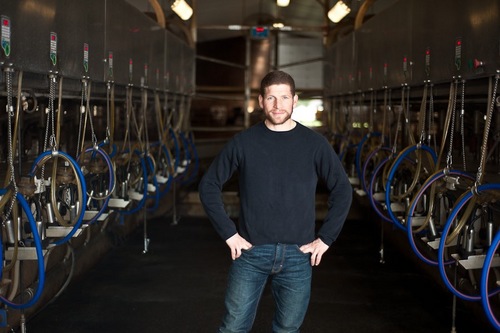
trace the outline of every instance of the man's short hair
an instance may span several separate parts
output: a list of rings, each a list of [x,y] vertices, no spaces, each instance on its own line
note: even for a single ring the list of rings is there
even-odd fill
[[[295,96],[295,83],[293,78],[287,73],[282,71],[277,70],[270,72],[262,79],[260,87],[260,95],[264,97],[266,88],[272,85],[280,84],[284,84],[289,85],[291,90],[292,96]]]

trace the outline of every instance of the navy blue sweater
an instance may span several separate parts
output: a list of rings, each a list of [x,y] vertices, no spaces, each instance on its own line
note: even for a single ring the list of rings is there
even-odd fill
[[[342,165],[330,144],[322,135],[298,123],[292,130],[283,132],[270,131],[262,122],[238,134],[227,143],[204,175],[199,186],[200,199],[209,218],[219,235],[225,240],[231,237],[238,231],[240,235],[254,245],[282,243],[302,245],[313,241],[318,235],[328,246],[334,241],[340,232],[350,207],[352,196],[352,189]],[[221,194],[223,186],[237,170],[238,174],[240,201],[239,229],[228,216],[224,208]],[[327,215],[317,235],[315,233],[315,196],[318,179],[323,179],[329,193]]]

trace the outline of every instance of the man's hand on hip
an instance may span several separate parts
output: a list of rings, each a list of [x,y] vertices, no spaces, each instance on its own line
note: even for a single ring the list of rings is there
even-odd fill
[[[238,234],[240,233],[237,233],[232,236],[226,240],[226,243],[229,247],[231,251],[231,256],[233,260],[234,260],[241,256],[241,251],[250,249],[253,245],[250,243],[245,239]]]
[[[329,246],[324,243],[320,238],[318,238],[312,242],[308,244],[306,244],[300,247],[300,250],[305,253],[311,253],[311,264],[312,266],[316,266],[320,264],[322,257],[323,254],[328,250]]]

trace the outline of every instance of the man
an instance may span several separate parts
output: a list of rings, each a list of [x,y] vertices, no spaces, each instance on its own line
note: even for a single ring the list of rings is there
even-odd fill
[[[253,324],[259,300],[269,278],[276,306],[273,322],[273,333],[294,333],[299,331],[308,307],[310,295],[312,266],[319,265],[323,255],[340,233],[352,201],[352,188],[338,158],[330,144],[323,136],[292,120],[291,116],[298,99],[293,78],[283,71],[273,71],[266,75],[261,82],[259,104],[265,114],[265,120],[238,134],[228,142],[204,175],[199,186],[200,197],[206,213],[220,236],[225,240],[230,249],[233,261],[229,274],[225,301],[226,311],[219,333],[249,332]],[[239,229],[226,213],[221,196],[223,185],[237,171],[238,175],[240,199]],[[329,193],[327,217],[315,235],[315,196],[318,179],[323,179]]]

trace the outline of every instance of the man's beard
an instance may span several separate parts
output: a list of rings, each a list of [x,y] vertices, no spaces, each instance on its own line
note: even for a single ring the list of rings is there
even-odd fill
[[[266,120],[273,125],[281,125],[283,124],[291,118],[291,113],[288,113],[283,119],[278,121],[274,118],[272,117],[270,113],[266,113],[265,116],[266,116]]]

